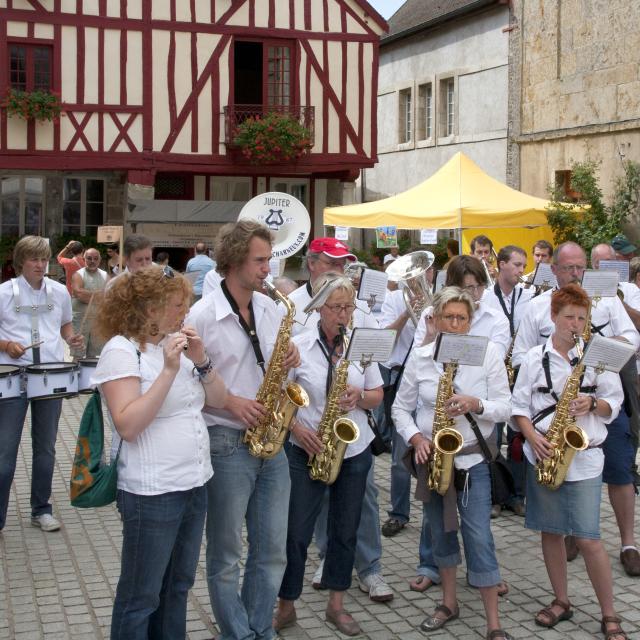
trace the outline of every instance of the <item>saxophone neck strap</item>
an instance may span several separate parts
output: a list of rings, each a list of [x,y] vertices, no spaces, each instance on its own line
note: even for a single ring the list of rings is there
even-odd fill
[[[539,387],[535,390],[540,393],[548,393],[557,401],[559,399],[553,387],[550,370],[549,355],[548,351],[545,350],[542,360],[542,364],[546,379],[547,387]],[[583,372],[580,378],[579,392],[589,394],[594,393],[597,389],[597,385],[583,386],[584,372]],[[573,358],[570,363],[573,368],[579,363],[579,358]]]
[[[523,291],[523,288],[514,288],[511,294],[510,311],[507,307],[500,287],[497,281],[494,285],[494,292],[506,317],[508,320],[510,328],[510,334],[512,338],[515,332],[514,321],[514,315],[515,307],[521,296]]]
[[[473,432],[476,437],[479,446],[487,462],[493,461],[497,452],[496,448],[492,453],[490,446],[487,443],[474,417],[469,413],[465,413],[464,415],[470,425]],[[495,433],[495,429],[493,429],[490,438],[490,442],[496,442]]]
[[[329,395],[333,380],[333,374],[335,366],[334,359],[337,349],[343,341],[340,334],[336,335],[333,340],[333,344],[330,344],[328,339],[319,322],[318,323],[318,336],[319,334],[318,344],[328,364],[326,380],[326,394]]]
[[[221,283],[221,288],[234,313],[237,315],[240,325],[249,339],[253,349],[256,359],[256,363],[265,375],[265,359],[262,352],[259,339],[257,333],[252,301],[250,301],[248,306],[249,314],[249,323],[246,322],[243,316],[240,312],[237,302],[229,291],[224,278]]]

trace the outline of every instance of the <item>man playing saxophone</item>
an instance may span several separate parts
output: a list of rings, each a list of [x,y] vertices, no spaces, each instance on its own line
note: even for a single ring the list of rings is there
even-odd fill
[[[208,503],[206,564],[208,585],[212,607],[223,640],[254,638],[269,640],[273,637],[272,612],[286,563],[285,543],[290,483],[287,459],[283,450],[268,460],[253,456],[244,440],[247,427],[257,427],[267,411],[264,405],[255,400],[277,342],[281,316],[272,300],[260,292],[268,274],[272,241],[270,230],[253,220],[242,220],[221,228],[216,239],[215,254],[218,270],[224,277],[220,286],[192,306],[188,321],[202,337],[207,354],[220,373],[228,390],[228,398],[223,410],[205,407],[204,416],[209,429],[210,452],[214,475],[207,484]],[[283,344],[279,353],[284,371],[299,364],[298,349],[292,344]],[[239,594],[242,524],[246,522],[249,544],[242,588]]]
[[[309,406],[301,408],[293,422],[290,447],[287,452],[291,477],[291,495],[289,508],[287,542],[287,566],[280,590],[278,610],[273,620],[276,631],[292,625],[296,622],[295,602],[301,594],[308,548],[312,538],[315,521],[321,509],[327,483],[336,478],[329,486],[328,541],[321,584],[330,590],[325,618],[347,636],[361,633],[358,623],[343,608],[343,594],[350,586],[354,564],[357,533],[368,473],[373,460],[369,445],[374,438],[364,410],[375,408],[382,400],[382,379],[376,366],[363,370],[345,361],[345,333],[355,309],[355,290],[347,277],[328,274],[314,282],[314,296],[329,281],[331,287],[325,301],[319,300],[319,321],[315,329],[302,332],[293,339],[302,357],[302,363],[290,372],[291,378],[305,388],[309,396]],[[346,433],[341,444],[334,434],[342,427]],[[313,459],[313,476],[321,479],[312,479],[309,466]],[[341,450],[345,453],[341,464]]]
[[[621,640],[627,637],[621,629],[613,607],[612,577],[609,559],[600,538],[599,520],[604,458],[601,446],[607,436],[607,423],[615,419],[624,399],[619,375],[606,371],[598,375],[590,368],[584,369],[579,363],[582,341],[580,337],[586,322],[589,298],[577,284],[569,284],[552,294],[550,308],[554,331],[544,344],[534,347],[523,360],[513,394],[513,413],[516,425],[526,438],[525,454],[528,461],[526,494],[527,502],[525,527],[541,531],[541,542],[544,559],[554,596],[554,601],[535,616],[535,624],[550,628],[573,615],[568,595],[567,560],[563,535],[573,535],[582,554],[601,609],[602,616],[601,629],[609,640]],[[567,429],[575,430],[574,423],[583,431],[583,441],[577,449],[564,444]],[[556,488],[553,477],[547,479],[546,474],[566,474],[566,480]]]
[[[454,457],[455,479],[444,498],[436,491],[420,486],[421,477],[426,480],[425,469],[418,470],[418,497],[422,499],[430,527],[433,557],[441,578],[443,601],[421,624],[422,630],[429,632],[439,629],[459,615],[456,591],[456,567],[461,561],[457,532],[456,507],[460,516],[469,584],[479,588],[486,615],[487,637],[491,640],[511,637],[499,627],[498,594],[501,579],[490,526],[491,486],[489,470],[466,415],[471,414],[476,421],[485,440],[495,452],[495,423],[505,421],[510,413],[510,394],[502,353],[489,341],[482,366],[458,365],[451,382],[444,391],[439,383],[444,373],[444,367],[434,359],[435,343],[429,342],[411,352],[392,411],[398,433],[413,447],[416,464],[424,465],[432,453],[433,427],[437,415],[445,414],[464,440],[463,449]],[[446,287],[435,296],[427,336],[443,333],[468,334],[475,309],[474,299],[466,291],[454,286]],[[417,411],[415,422],[412,414]]]

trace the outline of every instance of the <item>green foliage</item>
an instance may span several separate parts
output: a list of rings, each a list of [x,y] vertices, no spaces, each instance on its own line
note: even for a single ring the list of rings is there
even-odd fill
[[[265,163],[286,162],[295,160],[312,147],[311,132],[296,119],[285,114],[271,112],[262,117],[249,117],[239,124],[234,131],[233,144],[240,148],[243,155],[253,164],[259,165]]]
[[[12,255],[13,249],[15,245],[19,240],[18,236],[12,236],[4,235],[0,237],[0,265],[3,265]]]
[[[59,119],[62,109],[59,95],[52,92],[40,90],[28,92],[20,91],[9,89],[5,97],[0,105],[5,108],[9,117],[15,116],[27,120],[34,120],[42,122],[47,121],[56,121]]]
[[[570,241],[578,243],[588,254],[593,246],[599,243],[609,243],[614,236],[622,232],[622,225],[637,208],[640,196],[640,164],[625,162],[625,177],[618,179],[612,205],[608,207],[603,200],[603,195],[597,177],[598,163],[591,160],[583,162],[574,162],[571,166],[571,190],[579,194],[578,203],[568,202],[566,196],[556,187],[549,187],[551,201],[547,209],[547,219],[553,231],[555,244]]]

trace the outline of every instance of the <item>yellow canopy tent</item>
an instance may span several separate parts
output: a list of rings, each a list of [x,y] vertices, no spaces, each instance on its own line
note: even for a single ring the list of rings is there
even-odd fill
[[[419,229],[423,228],[440,229],[531,227],[547,224],[545,210],[548,200],[527,195],[511,188],[488,175],[463,153],[459,152],[432,176],[420,184],[400,194],[384,199],[366,203],[324,208],[324,225],[366,228],[394,225],[400,229]]]

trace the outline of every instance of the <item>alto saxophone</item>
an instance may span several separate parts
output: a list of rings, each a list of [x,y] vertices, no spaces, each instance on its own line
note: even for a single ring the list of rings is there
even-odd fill
[[[256,397],[256,401],[261,403],[267,410],[256,426],[247,428],[243,439],[248,446],[251,455],[264,459],[273,458],[282,448],[292,420],[299,408],[308,406],[309,400],[307,392],[298,384],[290,381],[286,382],[287,372],[283,364],[289,346],[295,314],[295,305],[269,283],[265,281],[265,286],[270,293],[285,305],[287,312],[280,325],[276,341],[268,367]]]
[[[461,449],[463,445],[463,438],[459,431],[454,428],[455,420],[447,415],[445,405],[446,401],[453,395],[453,381],[457,368],[457,364],[452,362],[444,364],[444,372],[439,380],[435,405],[432,435],[433,454],[428,467],[428,482],[429,488],[444,496],[450,486],[453,469],[454,457]]]
[[[589,443],[588,437],[584,430],[576,424],[576,420],[569,412],[570,403],[578,396],[580,381],[586,366],[579,361],[575,366],[566,381],[561,395],[558,401],[553,419],[545,437],[553,446],[553,450],[549,458],[536,462],[536,478],[539,483],[553,490],[558,489],[565,479],[570,465],[576,452],[586,449]],[[579,336],[574,333],[573,338],[581,361],[582,351],[579,344]]]
[[[317,431],[318,436],[322,442],[323,447],[322,452],[313,456],[308,463],[310,477],[314,480],[319,480],[328,485],[333,484],[337,478],[343,461],[347,446],[357,440],[359,436],[359,429],[356,423],[351,419],[344,417],[347,412],[340,408],[339,401],[346,391],[349,362],[344,358],[336,368],[331,386]],[[348,342],[344,326],[341,330],[343,337],[343,354],[346,354]]]

